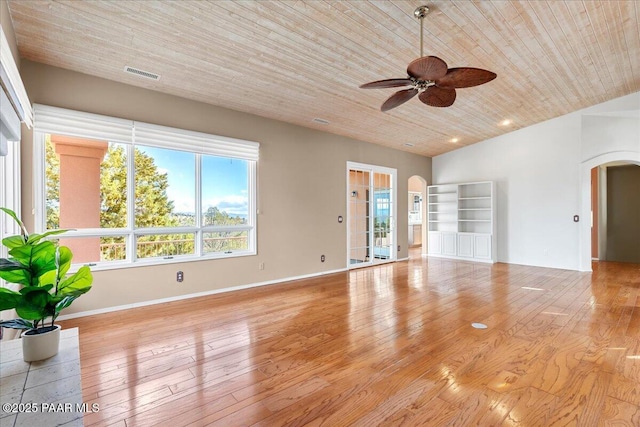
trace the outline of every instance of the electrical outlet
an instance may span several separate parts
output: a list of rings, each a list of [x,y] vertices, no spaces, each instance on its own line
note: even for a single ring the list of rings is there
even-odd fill
[[[178,271],[176,277],[177,282],[183,282],[184,278],[184,273],[182,271]]]
[[[321,255],[321,262],[325,262],[325,255]]]
[[[259,265],[259,270],[264,270],[265,266],[264,262],[260,262]]]

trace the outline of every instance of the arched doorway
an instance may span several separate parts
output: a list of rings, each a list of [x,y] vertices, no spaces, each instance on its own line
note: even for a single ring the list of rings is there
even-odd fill
[[[426,210],[427,190],[427,180],[415,174],[408,179],[408,233],[409,257],[423,256],[427,254],[427,231],[426,222],[427,214]]]
[[[581,271],[591,271],[591,221],[589,220],[591,216],[591,170],[596,167],[614,162],[624,162],[632,164],[640,165],[640,153],[629,151],[620,151],[603,154],[583,162],[581,165],[581,216],[583,219],[581,222],[580,233],[579,258]]]

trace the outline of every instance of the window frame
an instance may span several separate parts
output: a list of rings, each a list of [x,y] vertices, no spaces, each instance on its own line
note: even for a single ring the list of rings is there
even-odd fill
[[[196,261],[232,258],[257,255],[257,167],[259,144],[255,142],[162,126],[35,104],[34,108],[35,118],[33,137],[34,147],[33,165],[34,207],[36,233],[46,231],[46,222],[45,143],[47,134],[64,135],[104,140],[125,145],[127,173],[127,228],[90,228],[68,231],[59,237],[67,238],[124,236],[126,244],[126,260],[104,261],[74,264],[74,268],[89,264],[93,270],[104,270]],[[195,226],[135,228],[135,207],[134,152],[136,145],[182,151],[193,153],[195,158]],[[248,210],[247,225],[202,225],[202,159],[204,155],[247,161],[247,188]],[[183,234],[194,233],[194,254],[138,258],[136,248],[138,236],[166,234]],[[247,249],[228,252],[203,252],[203,238],[207,232],[247,231]]]

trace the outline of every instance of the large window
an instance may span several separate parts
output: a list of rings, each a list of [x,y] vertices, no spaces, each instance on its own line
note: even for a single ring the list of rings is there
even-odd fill
[[[60,228],[71,230],[60,237],[60,242],[74,250],[74,262],[102,266],[117,266],[255,254],[255,181],[258,144],[250,142],[37,105],[35,109],[36,179],[37,206],[36,221],[43,231]]]

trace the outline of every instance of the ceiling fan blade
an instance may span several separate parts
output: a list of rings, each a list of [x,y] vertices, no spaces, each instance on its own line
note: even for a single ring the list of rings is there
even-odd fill
[[[419,95],[419,99],[424,103],[430,106],[437,107],[446,107],[451,106],[454,102],[456,98],[456,93],[455,89],[451,88],[442,88],[435,86],[430,86],[424,91]]]
[[[497,75],[490,71],[482,69],[466,67],[459,68],[452,68],[442,77],[434,80],[437,86],[443,88],[464,88],[471,87],[483,84],[495,79]]]
[[[444,77],[447,73],[447,64],[440,58],[433,56],[425,56],[412,61],[408,66],[407,71],[408,75],[419,80],[435,80]]]
[[[413,85],[413,80],[406,78],[399,78],[397,79],[387,79],[383,80],[375,81],[361,85],[359,88],[369,89],[382,88],[386,88],[406,86]]]
[[[401,90],[390,96],[382,105],[380,110],[384,112],[394,108],[406,102],[412,98],[418,93],[417,89],[412,88],[410,89]]]

